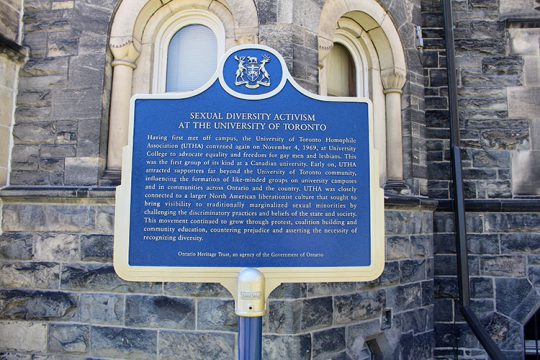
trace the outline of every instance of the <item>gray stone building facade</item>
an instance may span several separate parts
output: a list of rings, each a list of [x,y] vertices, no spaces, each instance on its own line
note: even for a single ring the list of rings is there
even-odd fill
[[[332,45],[352,34],[366,58],[366,96],[371,97],[379,120],[380,148],[386,153],[381,179],[385,192],[386,266],[381,278],[368,283],[283,284],[271,294],[264,322],[263,359],[335,360],[380,358],[385,359],[487,359],[486,354],[459,312],[456,265],[448,111],[449,106],[442,6],[438,0],[219,0],[0,0],[0,185],[5,185],[0,191],[0,359],[235,359],[238,324],[231,295],[221,285],[186,283],[133,283],[117,278],[112,265],[113,228],[115,213],[115,187],[120,180],[114,152],[124,144],[112,134],[123,112],[122,101],[133,93],[156,92],[150,80],[156,54],[152,52],[163,24],[189,10],[222,21],[225,47],[254,42],[273,47],[283,54],[292,75],[308,91],[325,93],[327,57]],[[465,191],[472,307],[507,359],[523,359],[525,343],[524,326],[540,307],[540,119],[540,14],[537,0],[453,0],[459,113]]]

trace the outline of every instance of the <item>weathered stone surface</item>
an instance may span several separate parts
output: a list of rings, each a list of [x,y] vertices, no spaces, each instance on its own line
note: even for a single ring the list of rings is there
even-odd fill
[[[198,333],[180,332],[162,331],[159,338],[159,359],[182,360],[215,359],[218,360],[229,360],[234,358],[235,338],[233,334],[217,333]]]
[[[159,327],[177,329],[195,329],[195,305],[193,300],[160,296],[143,296],[135,295],[126,297],[125,321],[127,326],[138,327],[150,327],[154,328]]]
[[[78,185],[82,186],[87,185],[93,185],[97,184],[97,178],[98,180],[100,159],[96,157],[71,157],[65,159],[65,185]]]
[[[120,279],[116,274],[112,266],[105,264],[81,264],[79,265],[67,265],[63,267],[61,275],[61,288],[65,289],[82,290],[88,291],[89,290],[99,291],[122,292],[155,293],[160,292],[161,288],[160,284],[140,282],[127,282]]]
[[[419,309],[405,312],[400,315],[400,323],[401,331],[404,333],[411,331],[415,334],[425,332],[428,324],[428,310],[421,308]]]
[[[424,280],[426,279],[426,260],[405,260],[400,262],[401,282],[402,284],[412,282]]]
[[[0,272],[3,274],[0,277],[0,286],[7,288],[35,288],[39,289],[56,288],[58,287],[58,283],[60,267],[57,263],[43,262],[21,262],[7,263],[8,262],[0,264]]]
[[[47,233],[41,235],[36,238],[34,252],[34,256],[36,260],[67,262],[80,260],[79,248],[80,248],[79,238],[78,234],[52,233]]]
[[[80,321],[86,323],[102,325],[123,325],[124,321],[124,297],[119,295],[99,294],[83,294],[80,298]]]
[[[67,293],[57,292],[10,290],[2,290],[0,293],[0,316],[2,319],[23,320],[74,320],[77,314],[78,304],[75,296]]]
[[[282,284],[271,292],[269,299],[292,299],[304,297],[306,296],[307,286],[306,284],[284,283],[286,284]]]
[[[385,292],[381,290],[377,291],[365,292],[350,295],[336,296],[334,299],[334,305],[335,309],[334,318],[335,324],[346,324],[356,321],[369,319],[379,317],[386,304]]]
[[[40,123],[18,123],[14,125],[13,134],[15,143],[20,144],[43,144],[41,143],[49,144],[54,143],[55,140],[56,130],[53,123],[49,122],[44,122]]]
[[[305,335],[287,336],[265,335],[263,337],[263,358],[268,359],[280,359],[303,360],[311,360],[311,338],[309,334]]]
[[[97,89],[84,89],[80,90],[60,90],[53,93],[52,104],[53,102],[53,110],[51,115],[53,119],[58,120],[85,119],[95,118],[96,114],[100,114],[102,110],[101,105],[102,105],[101,92]]]
[[[395,260],[406,259],[410,257],[411,251],[411,246],[409,237],[399,236],[391,236],[387,237],[386,244],[386,260]]]
[[[507,350],[522,350],[522,345],[520,337],[521,325],[506,317],[496,313],[494,313],[491,317],[483,321],[485,327],[488,332],[496,343],[500,344],[500,347]]]
[[[494,289],[493,282],[492,278],[477,278],[475,277],[470,279],[471,295],[474,298],[492,298],[494,293]]]
[[[302,302],[297,300],[295,301],[286,300],[282,301],[278,300],[269,301],[268,308],[268,317],[267,321],[268,327],[268,332],[276,334],[294,334],[299,332],[301,319],[299,314],[302,314]]]
[[[501,234],[501,252],[507,254],[540,254],[540,234],[536,233],[512,233],[510,234]]]
[[[95,233],[110,235],[114,235],[114,220],[115,208],[112,206],[101,206],[96,209],[96,226]]]
[[[0,322],[0,340],[1,338],[0,347],[4,349],[12,349],[17,351],[40,352],[46,352],[47,348],[47,325],[44,323],[38,323],[26,321],[9,321],[9,322]]]
[[[153,359],[156,357],[157,345],[157,332],[150,330],[144,330],[109,327],[92,327],[91,332],[91,351],[95,356],[102,357],[106,357],[143,360]]]
[[[54,324],[49,327],[48,347],[50,352],[56,353],[75,354],[84,354],[89,350],[90,344],[90,326],[58,324]]]
[[[104,74],[103,69],[105,66],[105,51],[103,51],[101,56],[96,56],[96,54],[92,54],[75,56],[70,58],[69,77],[68,86],[73,89],[96,88],[102,88],[104,81]]]
[[[35,236],[33,233],[19,232],[5,232],[0,235],[0,259],[17,260],[28,260],[32,258],[33,250],[33,241]]]
[[[312,337],[313,341],[312,346],[312,358],[314,359],[321,360],[328,357],[330,354],[345,350],[346,346],[345,335],[345,328],[335,328],[331,329],[313,333]]]
[[[204,330],[214,330],[229,331],[233,332],[238,330],[238,317],[235,312],[235,308],[234,301],[230,300],[208,299],[199,299],[197,302],[198,313],[197,320],[197,329]]]
[[[306,331],[332,326],[333,317],[333,302],[331,297],[320,297],[322,298],[307,299],[302,301],[301,330]]]
[[[94,228],[95,220],[95,211],[92,207],[73,205],[21,204],[6,204],[3,208],[3,226],[6,231],[32,231],[80,232],[89,231]]]
[[[481,271],[483,275],[500,276],[516,276],[521,277],[526,275],[524,258],[521,256],[505,256],[487,256],[481,258]]]
[[[220,284],[208,283],[164,283],[164,290],[165,294],[169,295],[178,296],[201,297],[211,297],[232,298],[231,294]]]
[[[531,233],[540,232],[540,213],[488,213],[485,217],[485,232],[501,232],[505,233],[516,232],[527,232]]]
[[[386,291],[386,306],[393,309],[395,311],[400,311],[411,310],[415,308],[420,307],[422,302],[422,293],[421,284],[417,283],[413,284],[390,288]]]
[[[81,259],[88,261],[96,261],[111,262],[113,254],[113,237],[110,235],[80,235],[81,255]]]

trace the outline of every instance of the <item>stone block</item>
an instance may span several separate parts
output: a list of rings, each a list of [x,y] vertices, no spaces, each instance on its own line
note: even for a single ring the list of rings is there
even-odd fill
[[[3,349],[11,349],[17,351],[43,353],[47,351],[47,325],[44,323],[38,323],[27,321],[11,321],[7,322],[0,322],[0,347]]]
[[[46,171],[50,172],[51,176],[51,184],[55,183],[54,182],[55,175],[59,173],[63,173],[64,167],[64,160],[62,159],[40,159],[39,162],[39,170]]]
[[[54,233],[46,233],[37,237],[34,246],[34,256],[36,260],[67,262],[76,261],[80,259],[80,254],[79,247],[80,249],[79,236],[76,234]]]
[[[426,279],[426,260],[404,260],[400,262],[400,269],[401,277],[400,281],[402,284],[424,280]]]
[[[482,72],[486,74],[495,75],[508,75],[515,74],[520,75],[523,71],[524,61],[523,57],[519,56],[494,56],[492,57],[487,57],[482,60]]]
[[[318,298],[308,299],[301,301],[302,305],[302,309],[300,323],[301,329],[304,332],[331,326],[333,322],[333,304],[332,297],[322,297]]]
[[[540,56],[523,56],[524,62],[524,81],[526,86],[531,87],[536,87],[540,86]]]
[[[0,319],[21,320],[77,320],[78,301],[76,296],[67,293],[47,291],[0,290]]]
[[[233,359],[235,355],[235,338],[234,334],[220,333],[212,333],[208,332],[202,333],[176,332],[168,331],[161,331],[159,339],[159,358],[165,360],[189,360],[204,359],[227,360]]]
[[[94,32],[88,31],[83,30],[80,35],[79,40],[78,55],[93,55],[98,54],[105,53],[107,46],[107,34],[99,34]]]
[[[258,15],[258,19],[260,24],[271,24],[276,22],[277,18],[277,6],[276,1],[266,0],[255,0]]]
[[[432,235],[415,235],[411,237],[411,257],[433,257],[433,239]]]
[[[40,123],[19,123],[15,124],[13,130],[14,142],[17,144],[50,144],[54,143],[56,136],[56,131],[54,123],[48,122],[44,122]]]
[[[382,274],[376,281],[381,286],[393,286],[399,283],[400,276],[399,269],[399,264],[397,260],[393,262],[386,262],[384,270]]]
[[[100,357],[142,360],[155,359],[157,350],[157,331],[151,330],[145,330],[109,327],[92,327],[91,332],[91,353],[95,356]]]
[[[71,21],[71,11],[67,10],[45,10],[43,11],[31,10],[26,5],[23,20],[25,33],[46,32],[70,31],[72,26]]]
[[[40,154],[41,158],[45,159],[54,158],[59,158],[72,157],[76,155],[77,148],[73,145],[60,145],[56,144],[54,145],[44,145],[40,146]]]
[[[178,329],[195,329],[195,305],[193,300],[189,299],[175,298],[160,296],[140,296],[130,296],[126,297],[125,321],[127,326]],[[206,307],[206,312],[210,309]]]
[[[540,151],[535,150],[531,151],[525,150],[527,151],[517,151],[512,153],[512,190],[515,195],[540,195],[540,186],[538,182],[538,179],[540,175]]]
[[[5,232],[0,235],[0,259],[15,260],[29,260],[32,258],[33,250],[33,241],[35,236],[33,233]]]
[[[71,354],[84,354],[88,352],[90,345],[90,327],[81,325],[51,324],[49,327],[48,347],[50,352],[54,353]]]
[[[57,58],[53,57],[45,57],[43,58],[32,58],[28,60],[22,68],[20,74],[23,77],[37,77],[57,75],[63,77],[67,76],[68,66],[68,57],[61,57]]]
[[[391,308],[396,312],[414,309],[421,306],[422,302],[422,288],[421,283],[417,283],[408,285],[399,286],[387,289],[386,294],[386,307]]]
[[[529,129],[514,128],[510,131],[498,129],[488,130],[481,131],[481,135],[480,142],[482,147],[488,147],[495,150],[515,150],[526,144],[530,141],[529,136]]]
[[[54,92],[52,100],[53,110],[51,115],[54,120],[76,120],[96,118],[96,114],[101,114],[102,110],[102,94],[100,88],[94,88],[90,89],[81,89],[59,90]]]
[[[411,246],[409,237],[399,236],[389,236],[386,240],[386,260],[397,260],[410,258],[411,254]]]
[[[493,278],[486,278],[472,277],[470,280],[471,297],[476,299],[481,298],[493,298],[494,291]]]
[[[526,232],[531,233],[540,232],[540,213],[487,213],[485,216],[484,232],[492,232],[511,233],[509,232],[524,233]]]
[[[167,295],[178,296],[201,297],[209,297],[228,298],[232,298],[232,296],[221,284],[209,283],[164,283],[164,293]]]
[[[229,331],[233,332],[238,330],[238,317],[235,312],[235,306],[234,301],[230,300],[210,299],[199,299],[197,302],[197,329],[202,330],[212,330]]]
[[[428,310],[424,308],[420,308],[415,310],[404,312],[399,315],[400,319],[400,326],[402,333],[406,333],[411,331],[415,334],[422,333],[426,331],[428,324]]]
[[[36,32],[26,32],[23,41],[23,45],[29,49],[29,54],[30,58],[42,58],[46,57],[47,49],[47,33],[43,32],[44,33]]]
[[[337,295],[348,294],[357,291],[359,288],[359,283],[346,282],[348,283],[317,283],[307,284],[307,295],[310,297],[322,296]]]
[[[279,286],[270,293],[269,299],[294,299],[306,297],[307,285],[302,283],[284,283]]]
[[[116,1],[106,0],[108,1],[100,1],[100,6],[98,7],[89,1],[79,1],[75,2],[75,7],[73,13],[73,27],[78,31],[86,31],[98,34],[106,34],[111,20],[111,17]]]
[[[68,86],[72,89],[97,88],[102,88],[104,83],[105,53],[104,50],[101,55],[93,54],[75,56],[70,58],[69,77]]]
[[[3,225],[5,231],[43,231],[66,232],[88,232],[95,228],[95,210],[91,207],[75,205],[17,204],[6,204],[3,209]]]
[[[441,299],[435,299],[434,306],[435,309],[434,314],[434,322],[452,322],[454,319],[454,303],[453,299],[443,298]]]
[[[75,158],[71,157],[65,159],[65,184],[68,185],[79,185],[77,186],[93,185],[97,184],[97,180],[99,173],[100,158],[91,157],[79,157]]]
[[[111,235],[114,233],[114,216],[115,210],[114,206],[101,206],[96,208],[96,227],[95,232],[100,234]]]
[[[80,298],[80,321],[86,323],[101,325],[124,325],[124,297],[120,295],[100,294],[82,294]]]
[[[48,43],[47,56],[52,57],[64,57],[76,55],[78,50],[78,34],[75,32],[53,32],[48,34]]]
[[[311,338],[309,334],[304,335],[290,336],[263,335],[263,359],[280,359],[303,360],[311,360]]]
[[[376,318],[381,316],[381,312],[386,306],[386,294],[382,289],[377,291],[367,291],[355,294],[338,296],[334,297],[334,306],[335,310],[334,315],[334,324],[346,324],[358,321]]]
[[[313,333],[312,336],[312,359],[317,360],[327,359],[332,354],[346,349],[346,345],[345,328],[333,328],[331,329],[325,330]]]
[[[492,338],[502,349],[509,350],[522,350],[522,339],[520,335],[522,328],[520,324],[504,316],[494,312],[492,316],[482,321],[487,331]]]
[[[268,332],[276,334],[295,334],[299,332],[302,312],[302,305],[301,301],[291,301],[287,300],[283,301],[277,300],[268,302],[268,319],[265,321],[268,325]]]
[[[0,32],[7,38],[13,41],[17,41],[18,39],[19,30],[20,8],[15,8],[1,4],[2,17],[0,17]]]
[[[480,269],[482,275],[494,276],[503,277],[511,276],[522,277],[526,275],[524,256],[507,256],[485,256],[480,259]]]
[[[111,262],[113,254],[113,237],[110,235],[81,235],[80,239],[81,251],[81,259],[87,261],[94,261]]]
[[[496,88],[516,86],[522,86],[522,80],[521,76],[513,74],[511,75],[493,75],[480,73],[468,70],[463,70],[461,73],[461,81],[462,86],[468,87],[481,88]]]
[[[0,278],[0,286],[7,288],[42,288],[40,289],[54,288],[58,288],[59,269],[59,265],[55,263],[37,262],[17,262],[13,263],[4,263],[0,264],[0,271],[2,275]]]
[[[516,55],[533,55],[537,56],[540,55],[539,50],[538,42],[540,35],[540,29],[536,28],[511,28],[508,29],[510,37],[510,48],[511,54]]]
[[[48,172],[40,171],[19,171],[12,168],[10,176],[10,184],[13,185],[46,185],[50,184],[50,178]]]
[[[156,283],[136,282],[130,282],[124,281],[117,276],[112,266],[107,264],[81,264],[77,265],[65,265],[62,270],[61,277],[61,283],[60,287],[63,289],[68,289],[90,291],[103,291],[129,293],[135,292],[140,293],[159,293],[161,290],[161,285]]]
[[[504,254],[540,254],[540,234],[534,233],[513,233],[511,234],[501,234],[501,252]]]
[[[76,130],[78,136],[77,141],[77,154],[82,157],[99,157],[100,143],[103,139],[100,137],[102,136],[100,123],[101,119],[87,119],[89,120],[79,121],[78,123],[78,127]]]

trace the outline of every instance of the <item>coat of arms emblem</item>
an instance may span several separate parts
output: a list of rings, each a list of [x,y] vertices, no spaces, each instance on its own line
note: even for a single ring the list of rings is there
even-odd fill
[[[238,62],[238,67],[236,71],[235,85],[238,86],[244,85],[250,89],[255,89],[261,86],[271,86],[270,75],[265,67],[268,62],[270,62],[270,58],[268,55],[264,54],[261,61],[257,57],[249,56],[240,56],[242,57],[235,56],[235,58]]]

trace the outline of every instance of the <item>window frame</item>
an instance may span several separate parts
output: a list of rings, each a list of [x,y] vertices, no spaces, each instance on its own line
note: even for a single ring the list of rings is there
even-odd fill
[[[214,34],[216,38],[216,62],[218,63],[222,55],[225,51],[225,29],[220,19],[215,15],[209,12],[194,9],[180,12],[168,19],[161,27],[156,37],[154,52],[153,71],[151,93],[166,93],[167,67],[169,45],[175,34],[183,28],[192,25],[201,25],[210,29]]]

